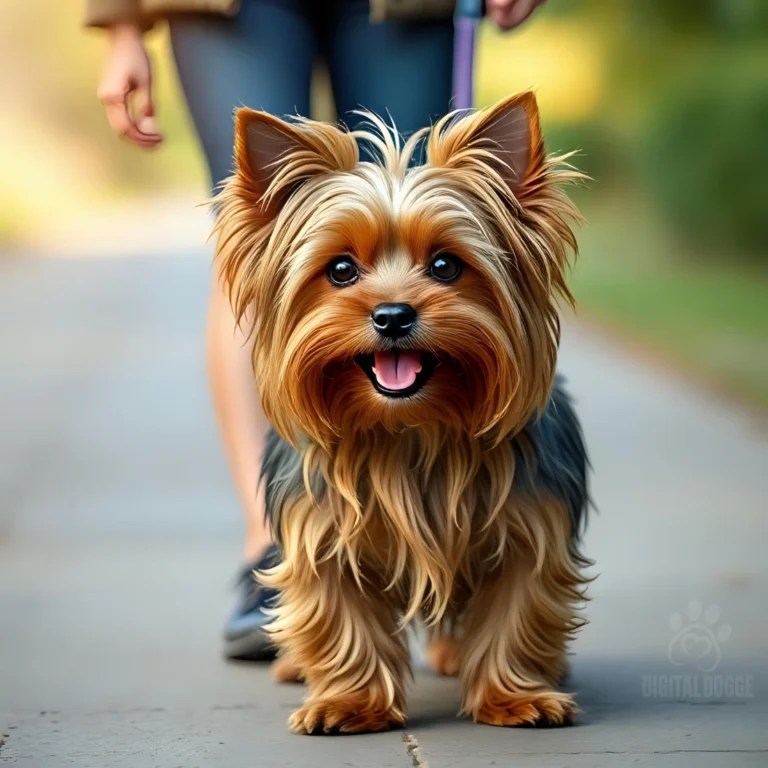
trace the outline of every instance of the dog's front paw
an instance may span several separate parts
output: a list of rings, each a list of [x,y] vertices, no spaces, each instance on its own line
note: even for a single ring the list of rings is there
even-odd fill
[[[544,727],[573,725],[578,708],[569,694],[552,691],[545,691],[534,693],[525,693],[489,696],[484,703],[474,710],[473,715],[475,721],[497,726],[539,726]]]
[[[292,732],[310,734],[333,733],[358,733],[383,731],[404,726],[406,718],[401,711],[395,708],[384,709],[361,697],[352,696],[329,699],[321,699],[309,700],[289,718],[289,726]]]

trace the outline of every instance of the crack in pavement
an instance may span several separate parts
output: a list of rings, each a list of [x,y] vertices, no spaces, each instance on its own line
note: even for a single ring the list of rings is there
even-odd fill
[[[429,762],[422,753],[418,740],[413,734],[407,733],[403,735],[402,740],[406,746],[406,751],[412,761],[413,768],[429,768]]]

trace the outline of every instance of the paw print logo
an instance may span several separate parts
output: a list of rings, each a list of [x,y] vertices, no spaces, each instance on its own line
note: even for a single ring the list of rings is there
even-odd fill
[[[669,645],[669,660],[676,666],[692,666],[705,673],[714,671],[721,662],[721,644],[727,641],[731,634],[730,624],[720,622],[721,611],[718,605],[712,603],[704,609],[700,601],[694,600],[688,604],[685,618],[677,612],[670,616],[669,625],[673,635]]]

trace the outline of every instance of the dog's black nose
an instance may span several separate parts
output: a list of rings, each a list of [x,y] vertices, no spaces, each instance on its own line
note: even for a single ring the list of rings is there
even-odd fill
[[[384,303],[377,306],[371,314],[373,325],[381,335],[391,338],[399,338],[409,334],[416,318],[416,312],[412,306],[402,303]]]

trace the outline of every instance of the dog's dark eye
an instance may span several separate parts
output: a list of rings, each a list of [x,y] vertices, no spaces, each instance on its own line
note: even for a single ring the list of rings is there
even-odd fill
[[[334,285],[341,286],[347,286],[352,284],[357,281],[359,274],[358,268],[352,259],[347,256],[337,258],[330,262],[327,271],[328,278]]]
[[[444,253],[436,256],[432,261],[429,267],[429,274],[434,278],[442,282],[450,282],[458,278],[462,271],[463,263],[459,258],[451,254]]]

